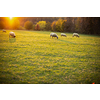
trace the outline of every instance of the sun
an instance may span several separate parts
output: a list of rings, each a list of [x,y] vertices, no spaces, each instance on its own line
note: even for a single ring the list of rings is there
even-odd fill
[[[9,18],[12,19],[12,17]]]

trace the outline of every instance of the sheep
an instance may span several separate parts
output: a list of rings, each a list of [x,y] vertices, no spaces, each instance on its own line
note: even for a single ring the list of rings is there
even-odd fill
[[[65,33],[61,33],[61,36],[63,36],[67,37]]]
[[[9,32],[9,37],[12,36],[15,38],[16,36],[14,32]]]
[[[75,37],[79,37],[79,34],[77,33],[73,33],[73,36],[71,37],[77,36]]]
[[[3,32],[5,32],[7,31],[3,29]]]
[[[52,39],[54,37],[57,37],[58,40],[58,37],[56,33],[50,33],[50,39],[52,35]]]

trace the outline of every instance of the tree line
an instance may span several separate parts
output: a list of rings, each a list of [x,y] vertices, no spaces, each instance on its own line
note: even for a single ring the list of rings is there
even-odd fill
[[[100,35],[99,29],[100,23],[100,18],[98,17],[15,17],[11,20],[7,17],[0,17],[0,29],[22,29],[20,30],[25,29],[29,30],[48,31],[63,32],[76,32],[84,34],[95,34]]]

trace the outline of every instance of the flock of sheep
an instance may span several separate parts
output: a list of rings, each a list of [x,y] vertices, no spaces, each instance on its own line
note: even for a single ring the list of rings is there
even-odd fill
[[[51,38],[56,37],[57,37],[58,40],[58,35],[55,33],[50,33],[50,38],[53,37]],[[77,33],[73,33],[73,36],[71,37],[77,36],[75,37],[79,37],[79,34]],[[63,36],[67,37],[65,33],[61,33],[61,38]]]
[[[9,38],[11,36],[15,38],[16,36],[14,32],[9,32]],[[3,32],[5,32],[7,31],[3,29]]]
[[[58,35],[55,33],[50,33],[50,38],[53,37],[51,38],[56,37],[57,37],[58,40]],[[16,36],[14,32],[9,32],[9,38],[11,36],[15,38]],[[77,36],[75,37],[79,37],[79,34],[77,33],[73,33],[73,36],[71,37]],[[65,33],[61,33],[61,38],[62,36],[67,37]],[[7,31],[3,29],[3,32],[5,32]]]

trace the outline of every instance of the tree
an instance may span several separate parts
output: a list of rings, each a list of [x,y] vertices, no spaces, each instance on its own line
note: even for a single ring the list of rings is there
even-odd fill
[[[62,24],[62,28],[63,32],[66,32],[66,28],[65,24],[67,21],[68,20],[64,20]]]
[[[37,25],[33,24],[33,28],[31,29],[35,30],[35,26]]]
[[[45,29],[48,31],[52,30],[51,29],[51,23],[49,22],[47,22]]]
[[[64,31],[67,32],[74,32],[74,29],[75,19],[71,17],[68,17],[66,22],[65,20],[64,26],[62,27],[64,27]]]
[[[92,26],[93,32],[92,30],[93,34],[97,34],[100,35],[100,17],[92,17],[92,21],[93,27]]]
[[[64,30],[62,28],[63,20],[62,19],[58,19],[58,21],[56,21],[56,31],[60,32]]]
[[[56,21],[53,21],[51,25],[51,27],[52,29],[50,30],[55,31],[56,31]]]
[[[78,32],[85,34],[99,34],[100,30],[99,28],[100,24],[100,18],[96,17],[79,17],[81,18],[78,17],[75,24],[77,24],[75,26],[75,30]]]
[[[82,19],[81,17],[82,24],[80,24],[80,32],[84,34],[93,34],[93,26],[92,19],[89,17],[83,17]]]
[[[40,27],[40,30],[45,30],[46,25],[46,21],[40,21],[37,23]]]
[[[81,24],[81,18],[79,16],[76,20],[75,29],[76,32],[80,32],[81,30],[81,26],[82,22]]]
[[[5,23],[2,21],[0,21],[0,29],[3,29],[5,27]]]
[[[28,29],[32,29],[33,25],[34,24],[30,21],[26,21],[24,25],[25,29],[30,30]]]
[[[40,30],[40,27],[38,23],[37,25],[36,23],[35,30]]]

